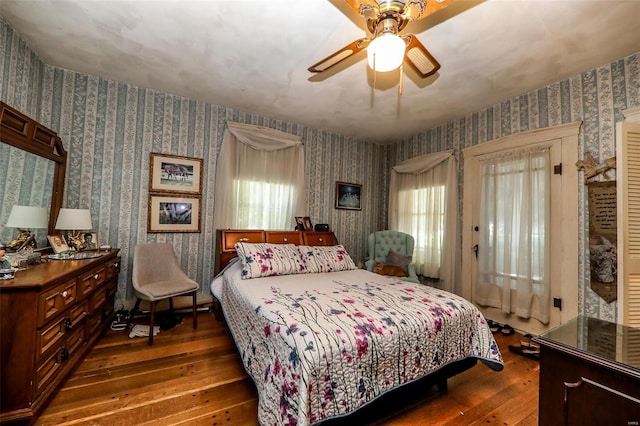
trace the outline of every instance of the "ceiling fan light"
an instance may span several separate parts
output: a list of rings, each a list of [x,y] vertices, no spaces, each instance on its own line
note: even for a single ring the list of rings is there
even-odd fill
[[[406,45],[403,39],[392,33],[386,32],[381,34],[372,41],[367,48],[368,64],[374,71],[384,72],[393,70],[399,67],[402,63],[404,58]]]

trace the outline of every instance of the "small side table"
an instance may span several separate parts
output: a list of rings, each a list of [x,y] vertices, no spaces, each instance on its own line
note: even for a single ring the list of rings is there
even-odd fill
[[[539,425],[640,425],[640,329],[633,328],[584,316],[580,316],[539,336],[535,340],[540,346],[539,417]]]

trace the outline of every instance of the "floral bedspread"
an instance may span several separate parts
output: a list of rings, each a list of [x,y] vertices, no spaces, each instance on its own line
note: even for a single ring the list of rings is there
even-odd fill
[[[503,368],[502,357],[484,318],[474,305],[459,296],[423,285],[394,280],[362,270],[271,277],[242,280],[240,276],[241,267],[239,261],[211,283],[212,292],[220,302],[247,371],[255,382],[259,395],[258,419],[262,425],[309,425],[331,417],[347,414],[389,390],[425,376],[454,361],[469,357],[478,358],[497,372]]]

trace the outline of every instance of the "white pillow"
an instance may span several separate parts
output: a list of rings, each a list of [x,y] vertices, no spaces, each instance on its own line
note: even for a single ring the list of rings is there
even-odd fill
[[[282,275],[302,273],[306,273],[306,269],[301,259],[300,254],[294,244],[246,243],[240,243],[235,243],[235,247],[242,264],[242,279],[247,279],[277,275]]]
[[[357,267],[343,245],[337,245],[335,246],[298,246],[301,257],[308,272],[312,273],[325,272],[332,272],[357,269]]]

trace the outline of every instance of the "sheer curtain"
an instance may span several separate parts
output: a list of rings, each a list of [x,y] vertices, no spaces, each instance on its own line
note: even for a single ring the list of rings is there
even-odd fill
[[[549,320],[549,299],[550,295],[548,254],[549,250],[550,198],[550,153],[548,147],[541,147],[487,156],[481,160],[482,176],[480,202],[480,221],[478,259],[479,268],[475,301],[483,305],[497,308],[506,313],[513,313],[524,318],[534,317],[546,324]]]
[[[214,224],[217,229],[229,228],[242,229],[294,229],[294,216],[304,216],[306,201],[303,145],[300,137],[273,129],[257,126],[228,122],[217,164],[215,191]]]
[[[457,253],[458,228],[457,199],[457,166],[453,150],[415,157],[398,164],[392,168],[390,185],[389,228],[413,235],[415,242],[413,261],[416,265],[418,274],[439,279],[441,288],[457,293],[461,290],[457,281],[459,270],[459,263]]]

